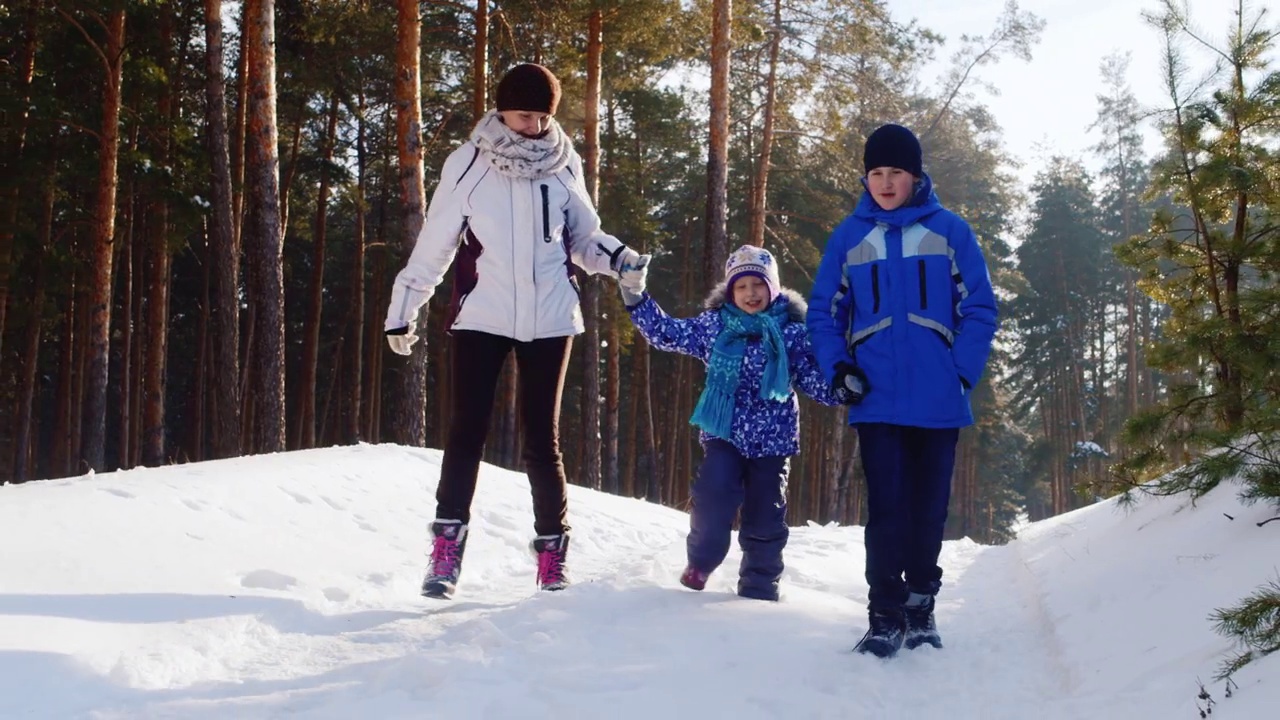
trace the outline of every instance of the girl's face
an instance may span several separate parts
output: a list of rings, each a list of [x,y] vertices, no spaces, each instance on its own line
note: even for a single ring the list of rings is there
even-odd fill
[[[878,167],[871,170],[867,173],[866,180],[867,187],[877,204],[885,211],[891,211],[900,207],[910,199],[914,188],[915,177],[905,170],[891,167]]]
[[[503,123],[513,131],[528,138],[539,138],[549,129],[551,115],[539,112],[522,110],[508,110],[506,111],[498,111]]]
[[[754,275],[743,275],[735,280],[732,286],[732,298],[735,305],[741,310],[749,314],[754,314],[763,310],[769,305],[770,295],[768,287],[764,280]]]

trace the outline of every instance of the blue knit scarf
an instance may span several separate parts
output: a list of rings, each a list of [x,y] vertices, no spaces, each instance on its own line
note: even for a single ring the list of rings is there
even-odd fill
[[[760,387],[760,398],[766,400],[785,401],[791,393],[789,364],[781,328],[788,318],[787,302],[776,302],[757,314],[746,313],[731,303],[721,306],[719,313],[723,326],[714,343],[708,364],[705,386],[690,422],[715,437],[730,439],[735,405],[735,393],[740,381],[740,372],[748,341],[757,338],[762,340],[766,356]]]

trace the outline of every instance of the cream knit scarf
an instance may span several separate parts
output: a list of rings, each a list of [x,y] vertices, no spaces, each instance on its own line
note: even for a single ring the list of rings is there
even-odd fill
[[[491,110],[478,122],[470,138],[487,156],[496,169],[503,174],[514,178],[535,179],[549,176],[561,170],[568,164],[573,151],[571,142],[558,123],[552,118],[547,132],[541,138],[529,138],[514,132],[502,122],[496,110]]]

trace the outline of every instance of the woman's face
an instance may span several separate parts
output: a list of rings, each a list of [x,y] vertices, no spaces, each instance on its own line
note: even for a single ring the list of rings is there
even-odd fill
[[[912,174],[903,169],[890,167],[878,167],[871,170],[867,173],[866,180],[867,187],[877,204],[885,211],[891,211],[900,207],[910,199],[913,193],[915,178]]]
[[[735,280],[732,286],[732,298],[735,305],[743,311],[749,314],[755,314],[768,307],[770,299],[768,285],[760,277],[753,275],[743,275]]]
[[[551,115],[541,112],[522,110],[508,110],[506,111],[498,111],[503,123],[513,131],[528,138],[539,138],[549,129]]]

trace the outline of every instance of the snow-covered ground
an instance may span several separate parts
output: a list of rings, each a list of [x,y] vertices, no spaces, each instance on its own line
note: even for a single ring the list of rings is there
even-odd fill
[[[483,467],[459,596],[447,603],[417,597],[440,458],[438,451],[363,445],[124,472],[0,488],[0,718],[675,718],[1084,719],[1195,718],[1199,678],[1215,700],[1212,718],[1271,718],[1280,704],[1280,657],[1267,657],[1239,672],[1231,699],[1211,677],[1232,645],[1214,633],[1206,616],[1278,575],[1280,528],[1255,524],[1271,515],[1265,506],[1241,507],[1234,487],[1222,487],[1193,505],[1185,498],[1147,499],[1127,514],[1109,502],[1028,526],[1010,546],[986,547],[967,541],[946,543],[938,619],[946,650],[919,649],[885,662],[850,652],[865,627],[862,528],[809,526],[792,531],[781,604],[738,599],[732,592],[737,550],[702,594],[678,587],[687,515],[650,504],[571,487],[572,589],[537,595],[528,544],[533,520],[524,476]]]

